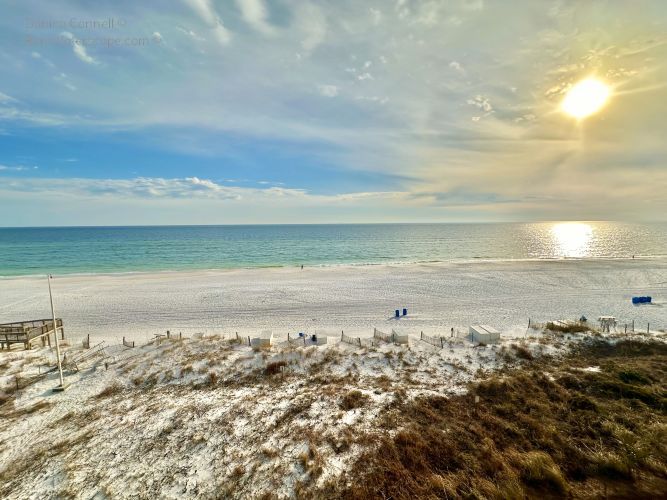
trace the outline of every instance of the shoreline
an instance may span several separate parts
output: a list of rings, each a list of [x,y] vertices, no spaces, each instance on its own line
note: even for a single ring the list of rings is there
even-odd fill
[[[584,262],[588,263],[633,262],[652,262],[667,261],[667,255],[657,255],[653,256],[615,257],[559,257],[547,258],[543,257],[535,258],[469,258],[463,259],[408,261],[343,263],[303,264],[305,269],[345,269],[422,266],[444,267],[462,265],[516,263],[541,263]],[[59,272],[6,275],[0,274],[0,282],[16,279],[41,279],[48,274],[62,278],[75,277],[98,277],[165,275],[187,273],[191,274],[204,273],[225,273],[239,271],[283,270],[300,270],[301,264],[275,265],[205,268],[191,268],[132,270],[122,271],[94,271],[57,273]]]

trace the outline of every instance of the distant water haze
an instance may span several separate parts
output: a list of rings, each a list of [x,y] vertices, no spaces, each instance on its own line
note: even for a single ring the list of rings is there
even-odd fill
[[[0,276],[15,276],[49,273],[101,273],[283,266],[455,261],[479,259],[503,260],[528,259],[663,257],[667,255],[667,223],[644,224],[613,222],[539,222],[533,223],[477,224],[379,224],[357,225],[269,225],[32,228],[0,228]]]

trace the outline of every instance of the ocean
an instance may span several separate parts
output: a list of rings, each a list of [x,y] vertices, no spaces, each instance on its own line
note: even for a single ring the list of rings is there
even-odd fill
[[[667,223],[644,224],[613,222],[537,222],[533,223],[466,224],[390,224],[282,225],[170,226],[23,228],[0,228],[0,277],[43,274],[104,273],[284,266],[456,261],[481,259],[496,260],[530,259],[667,257]]]

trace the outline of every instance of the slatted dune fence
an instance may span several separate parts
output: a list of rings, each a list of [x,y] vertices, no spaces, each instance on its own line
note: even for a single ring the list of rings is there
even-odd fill
[[[360,338],[360,340],[362,347],[377,347],[379,344],[377,340],[373,338]]]
[[[342,342],[361,347],[362,346],[361,339],[360,337],[353,337],[346,335],[342,332],[341,333],[341,342]]]
[[[378,340],[386,342],[393,342],[393,334],[391,333],[386,333],[381,331],[376,328],[374,328],[374,333],[373,337]]]
[[[435,347],[443,348],[446,341],[443,337],[439,336],[433,336],[425,335],[422,330],[420,334],[420,340],[431,345]]]
[[[356,346],[361,347],[375,347],[379,345],[376,339],[372,337],[369,338],[353,337],[346,335],[341,331],[341,336],[340,341],[346,343]]]

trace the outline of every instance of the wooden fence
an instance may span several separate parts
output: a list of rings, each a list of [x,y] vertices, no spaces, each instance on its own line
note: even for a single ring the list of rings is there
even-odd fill
[[[344,332],[341,332],[341,337],[340,341],[346,343],[360,347],[373,347],[379,345],[375,338],[369,338],[353,337],[345,335]]]
[[[385,333],[381,331],[376,328],[374,328],[374,338],[385,342],[392,342],[393,340],[393,334],[389,333]]]
[[[361,347],[362,345],[361,338],[357,337],[352,337],[345,335],[342,331],[341,333],[341,337],[340,341],[342,342]]]
[[[125,337],[123,337],[123,341],[122,342],[123,346],[131,348],[134,348],[135,346],[135,342],[133,341],[126,341]]]
[[[422,330],[420,334],[420,340],[431,345],[435,347],[444,348],[445,341],[443,337],[437,336],[431,336],[425,335]]]

